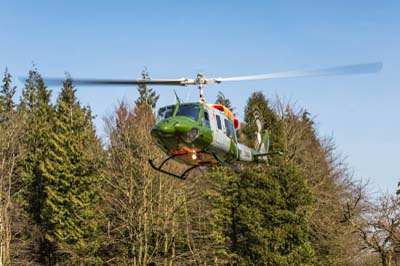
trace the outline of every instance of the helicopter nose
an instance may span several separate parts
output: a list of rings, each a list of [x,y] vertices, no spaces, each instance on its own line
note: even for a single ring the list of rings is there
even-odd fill
[[[166,123],[162,123],[164,124],[159,125],[158,129],[161,133],[166,134],[173,134],[175,132],[175,128],[174,124]]]
[[[177,118],[171,118],[173,119],[169,119],[162,121],[155,126],[152,131],[155,135],[165,136],[176,135],[180,135],[188,133],[192,129],[194,125],[193,124],[190,120],[183,118],[175,119]]]
[[[176,132],[181,133],[185,133],[187,132],[192,128],[191,125],[190,125],[183,123],[179,123],[179,122],[175,124],[174,127],[176,131]]]
[[[171,136],[175,134],[175,125],[177,122],[176,120],[172,119],[167,119],[158,123],[152,128],[151,133],[153,136],[154,137],[159,138],[157,137],[162,137]]]

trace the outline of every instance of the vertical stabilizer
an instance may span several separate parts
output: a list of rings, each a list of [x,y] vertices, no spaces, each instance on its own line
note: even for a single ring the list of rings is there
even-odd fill
[[[259,151],[261,153],[268,153],[269,149],[270,139],[269,131],[267,130],[265,130],[263,135]]]

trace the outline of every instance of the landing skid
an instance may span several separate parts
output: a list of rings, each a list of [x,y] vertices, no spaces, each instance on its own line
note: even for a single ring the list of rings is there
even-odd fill
[[[228,163],[230,162],[220,160],[215,153],[211,153],[214,157],[219,163],[232,169],[237,173],[241,173],[242,171],[242,170],[239,166],[232,163]]]
[[[158,167],[154,164],[153,160],[148,160],[151,167],[155,170],[168,175],[184,180],[186,179],[190,171],[201,166],[208,166],[206,165],[195,165],[188,168],[181,174],[179,175],[162,169],[165,164],[166,163],[170,160],[176,157],[181,156],[179,155],[171,155],[161,163]],[[222,165],[226,166],[232,169],[237,173],[243,172],[242,171],[242,169],[238,166],[232,163],[227,162],[220,159],[218,157],[214,152],[202,152],[204,153],[212,155],[215,159],[217,161]]]
[[[171,155],[171,156],[164,160],[158,167],[154,165],[153,160],[148,160],[151,167],[155,170],[168,175],[184,180],[185,180],[190,171],[200,166],[201,165],[195,165],[186,169],[182,174],[178,175],[174,173],[164,170],[162,168],[166,162],[178,156],[179,155]]]

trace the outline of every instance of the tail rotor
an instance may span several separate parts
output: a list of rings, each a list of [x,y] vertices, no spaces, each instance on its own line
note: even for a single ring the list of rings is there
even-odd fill
[[[259,111],[255,111],[254,114],[254,121],[257,128],[256,134],[255,149],[261,153],[268,153],[269,145],[269,135],[267,130],[264,130],[264,122],[261,114]]]

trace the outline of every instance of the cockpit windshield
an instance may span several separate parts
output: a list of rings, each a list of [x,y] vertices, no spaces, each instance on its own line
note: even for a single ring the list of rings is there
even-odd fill
[[[175,109],[175,106],[167,106],[159,109],[157,119],[158,122],[162,120],[166,119],[170,117],[172,117],[173,114]]]
[[[176,114],[176,116],[184,116],[193,119],[194,121],[198,121],[199,114],[200,110],[200,106],[197,104],[182,104],[184,105],[180,105],[178,110]]]

